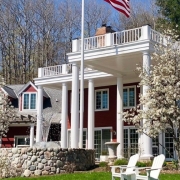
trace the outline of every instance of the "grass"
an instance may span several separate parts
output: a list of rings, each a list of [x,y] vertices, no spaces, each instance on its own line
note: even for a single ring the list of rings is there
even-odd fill
[[[78,180],[85,180],[83,179],[90,180],[102,180],[106,179],[107,180],[111,180],[111,173],[109,172],[88,172],[84,173],[80,173],[64,174],[58,175],[46,176],[42,176],[26,178],[21,177],[11,178],[5,179],[8,180],[40,180],[67,180],[71,179]],[[176,180],[180,179],[180,174],[160,174],[159,180]]]

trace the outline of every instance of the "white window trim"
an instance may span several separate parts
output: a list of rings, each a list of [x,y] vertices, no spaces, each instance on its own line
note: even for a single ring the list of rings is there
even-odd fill
[[[173,146],[173,154],[174,158],[165,158],[165,160],[169,161],[173,161],[172,160],[177,158],[177,156],[175,148]],[[163,145],[165,148],[165,142],[166,144],[165,139],[165,132],[162,133],[162,139]],[[165,149],[164,148],[162,149],[163,153],[161,153],[165,155]],[[177,134],[177,130],[176,128],[176,132]]]
[[[29,138],[30,140],[30,136],[26,135],[15,135],[14,138],[14,147],[17,147],[16,143],[15,145],[16,141],[16,138]],[[26,145],[24,146],[28,146],[30,145]]]
[[[94,99],[95,97],[94,103],[95,101],[95,108],[94,106],[95,111],[108,111],[109,109],[109,89],[108,88],[106,89],[99,89],[95,90],[95,96]],[[104,109],[103,110],[101,106],[101,109],[96,109],[96,92],[100,92],[99,91],[103,92],[101,91],[107,91],[108,95],[108,108]],[[101,98],[101,100],[102,100],[102,99]],[[102,104],[101,105],[102,107]]]
[[[36,111],[37,109],[37,92],[26,92],[22,93],[22,111]],[[36,109],[29,109],[31,108],[27,109],[24,109],[24,95],[26,94],[36,94]],[[29,102],[30,102],[30,100],[29,98]],[[30,96],[28,97],[30,98]],[[29,104],[29,105],[30,105],[31,104]]]
[[[128,98],[128,106],[126,107],[125,108],[123,104],[123,109],[128,109],[136,107],[137,104],[135,103],[137,103],[136,98],[136,85],[132,86],[125,86],[124,85],[123,90],[126,89],[128,89],[128,93],[130,88],[134,88],[135,92],[134,90],[135,95],[134,102],[135,106],[129,106],[129,95]],[[124,97],[123,96],[123,98],[124,98]],[[124,102],[124,99],[123,100]]]
[[[128,131],[128,146],[129,148],[131,144],[130,139],[130,129],[135,129],[136,130],[138,129],[134,126],[124,126],[124,130],[127,129]],[[139,152],[139,147],[140,145],[141,146],[141,142],[139,141],[141,141],[140,137],[141,137],[139,133],[138,134],[138,154]],[[123,141],[123,143],[124,143],[124,142]],[[124,148],[124,147],[123,146],[123,148]],[[130,154],[129,155],[130,157]],[[141,148],[141,147],[140,147],[140,148]]]
[[[69,136],[69,131],[71,134],[71,129],[67,129],[67,144],[68,146],[70,145],[71,146]],[[87,147],[87,135],[88,131],[87,133],[87,128],[83,128],[83,132],[86,132],[86,149]],[[79,136],[79,130],[78,132],[78,138]],[[69,148],[71,147],[68,147],[68,149]]]

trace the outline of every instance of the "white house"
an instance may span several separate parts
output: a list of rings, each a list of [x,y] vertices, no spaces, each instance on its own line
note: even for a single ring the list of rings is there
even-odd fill
[[[148,67],[151,65],[151,54],[154,50],[154,44],[164,41],[163,36],[154,30],[150,26],[146,25],[138,28],[118,32],[114,32],[111,27],[103,26],[97,30],[96,36],[87,38],[84,41],[85,45],[84,58],[85,69],[84,70],[84,108],[83,143],[83,148],[96,149],[96,158],[98,158],[102,151],[106,150],[104,143],[108,141],[116,141],[121,143],[117,149],[117,156],[122,157],[133,154],[139,151],[142,158],[149,159],[156,153],[164,153],[169,160],[170,156],[158,143],[159,142],[164,145],[174,157],[174,152],[172,138],[167,134],[161,134],[157,139],[152,142],[151,138],[145,135],[141,135],[137,133],[135,127],[127,124],[122,121],[122,113],[124,109],[132,108],[138,104],[140,91],[143,95],[148,87],[138,87],[139,78],[136,69],[136,63]],[[81,63],[81,39],[75,39],[72,43],[72,52],[67,54],[69,64],[58,65],[49,67],[39,68],[38,73],[38,78],[34,78],[35,84],[38,88],[37,130],[36,140],[41,142],[41,133],[40,129],[42,119],[40,118],[42,113],[43,91],[43,87],[51,87],[62,91],[61,126],[61,146],[64,148],[69,147],[74,148],[78,148],[79,140],[79,81],[81,77],[80,69]]]

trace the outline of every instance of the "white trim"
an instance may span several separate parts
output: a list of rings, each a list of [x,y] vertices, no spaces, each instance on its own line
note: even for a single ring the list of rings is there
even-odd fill
[[[21,95],[22,99],[22,111],[37,111],[37,104],[38,106],[37,101],[37,92],[26,92],[22,93],[22,97]],[[31,103],[30,105],[31,101],[30,97],[31,99],[31,94],[35,94],[36,96],[36,108],[34,109],[30,109],[30,108]],[[29,94],[30,95],[29,98],[29,109],[24,109],[24,96],[25,94]]]
[[[130,131],[130,129],[138,130],[137,129],[135,126],[124,126],[124,130],[128,129],[126,130],[128,130],[127,134],[128,132],[128,149],[131,147],[130,134],[131,136]],[[137,141],[138,149],[138,154],[139,152],[139,145],[141,146],[140,142],[139,144],[140,134],[137,132],[136,132],[138,135]],[[130,158],[131,155],[131,153],[130,155],[128,150],[128,155]],[[123,149],[125,149],[124,146]],[[136,144],[135,142],[134,144]],[[123,131],[123,133],[124,133],[124,132]],[[140,148],[141,148],[141,147],[140,146]]]
[[[30,142],[30,136],[26,135],[14,135],[14,147],[18,146],[16,144],[16,138],[29,138],[29,144]],[[31,144],[27,145],[27,146],[31,146],[29,145]]]
[[[69,137],[69,131],[71,134],[71,129],[67,129],[67,146],[69,149],[71,145],[70,140],[73,139]],[[87,143],[88,145],[87,140],[87,128],[83,128],[83,133],[85,130],[86,134],[86,149],[87,147]]]
[[[123,109],[128,109],[133,108],[137,106],[136,95],[137,95],[136,92],[137,94],[136,89],[136,85],[131,85],[133,86],[123,86],[123,90],[126,89],[128,89],[128,98],[127,96],[128,100],[128,106],[126,107],[124,107],[124,94],[123,95]],[[134,88],[134,93],[135,97],[134,98],[134,102],[135,106],[129,106],[129,90],[130,88]],[[124,93],[124,91],[122,92]]]
[[[5,95],[7,95],[11,97],[2,87],[1,89]],[[14,98],[13,96],[12,98]]]
[[[23,93],[26,88],[29,88],[27,87],[31,85],[37,92],[37,88],[30,80],[27,84],[26,83],[24,87],[23,85],[23,88],[18,92],[18,96],[22,93]]]
[[[97,111],[109,111],[109,88],[104,88],[106,89],[99,89],[95,90],[95,98],[94,96],[95,100],[94,103],[95,101],[95,105],[94,110]],[[102,93],[103,91],[107,91],[107,97],[108,95],[107,100],[107,104],[108,102],[107,107],[108,108],[104,109],[102,107]],[[96,92],[101,92],[101,109],[96,109]]]
[[[168,161],[171,161],[176,158],[176,151],[173,145],[172,149],[173,147],[173,158],[166,158],[165,150],[166,151],[163,147],[163,154],[165,155],[165,159]],[[163,144],[163,145],[166,149],[166,145],[165,145],[167,142],[167,140],[165,143],[165,132],[163,132],[162,134]],[[174,138],[172,137],[171,137],[172,139]],[[172,144],[174,143],[173,141]],[[170,142],[168,142],[168,143],[169,143]]]

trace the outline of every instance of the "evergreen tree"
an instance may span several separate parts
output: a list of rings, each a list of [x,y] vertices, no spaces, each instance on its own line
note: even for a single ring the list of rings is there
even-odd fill
[[[177,36],[178,34],[178,40],[180,37],[180,0],[156,0],[156,4],[159,8],[159,11],[161,14],[162,15],[158,22],[159,22],[159,25],[163,25],[163,29],[165,28],[169,28],[177,30],[176,31]]]

